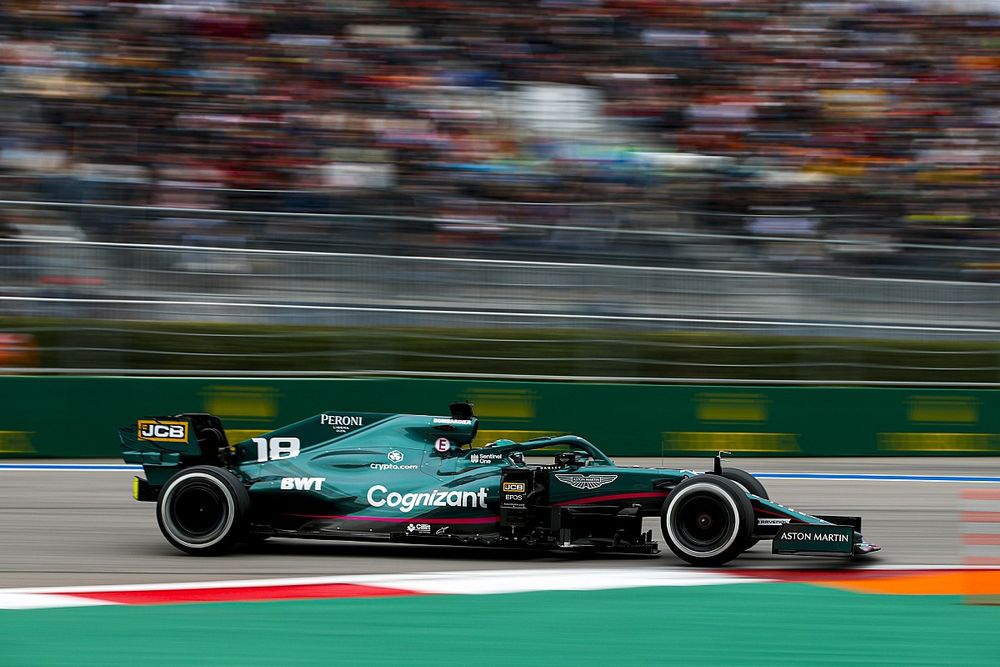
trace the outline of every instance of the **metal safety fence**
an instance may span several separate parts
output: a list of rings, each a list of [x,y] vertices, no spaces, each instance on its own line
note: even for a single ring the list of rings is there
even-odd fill
[[[32,337],[37,351],[32,366],[52,370],[178,372],[393,373],[629,379],[695,379],[763,381],[867,381],[993,383],[1000,378],[1000,284],[977,283],[550,261],[103,242],[21,237],[0,242],[0,313],[6,333]]]
[[[366,324],[374,321],[407,325],[442,325],[459,318],[466,325],[531,322],[535,325],[581,321],[597,327],[637,325],[655,329],[760,331],[830,335],[989,337],[1000,327],[1000,284],[638,266],[616,264],[278,250],[35,239],[0,240],[3,300],[6,314],[35,315],[66,313],[81,316],[228,321],[232,320],[326,324]]]

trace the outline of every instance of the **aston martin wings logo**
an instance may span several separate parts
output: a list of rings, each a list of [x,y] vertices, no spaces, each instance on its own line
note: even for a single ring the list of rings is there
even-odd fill
[[[561,482],[580,490],[593,490],[613,482],[617,479],[618,475],[606,475],[596,474],[592,475],[572,474],[556,473],[555,477]]]

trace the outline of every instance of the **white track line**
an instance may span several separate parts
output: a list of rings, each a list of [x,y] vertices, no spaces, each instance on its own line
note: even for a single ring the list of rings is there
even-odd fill
[[[67,594],[138,591],[198,590],[198,589],[317,585],[342,583],[419,590],[415,586],[425,586],[429,588],[453,588],[456,582],[488,582],[485,587],[499,590],[503,581],[513,589],[536,590],[581,590],[626,587],[675,585],[705,585],[701,582],[726,583],[743,577],[727,574],[723,571],[709,571],[692,568],[661,569],[645,568],[552,568],[539,569],[496,570],[331,576],[165,583],[161,584],[37,587],[0,589],[0,593]],[[529,588],[524,584],[517,581],[530,582]],[[699,582],[694,584],[685,584],[686,581]],[[566,588],[555,588],[551,585],[558,585]]]
[[[87,594],[225,589],[343,584],[364,585],[395,589],[404,593],[481,595],[549,591],[580,591],[648,587],[700,586],[768,583],[778,581],[768,576],[769,570],[793,570],[810,571],[808,567],[777,568],[773,566],[741,568],[739,573],[691,568],[585,568],[504,570],[309,577],[129,585],[39,587],[0,589],[0,610],[108,605],[118,603],[78,596]],[[871,571],[995,570],[998,568],[937,565],[873,565],[867,567],[844,569],[844,573]],[[758,570],[760,574],[747,575],[746,570]]]
[[[757,583],[767,579],[692,570],[610,569],[581,569],[551,570],[516,570],[345,576],[183,583],[131,586],[127,585],[52,587],[12,589],[0,589],[0,609],[30,609],[117,604],[112,602],[80,596],[87,594],[139,591],[146,592],[294,586],[332,584],[354,584],[396,589],[405,594],[455,594],[476,595],[547,591],[594,590],[641,587],[690,586]]]

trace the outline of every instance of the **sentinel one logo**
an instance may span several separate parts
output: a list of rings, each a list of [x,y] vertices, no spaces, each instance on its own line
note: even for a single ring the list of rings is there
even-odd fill
[[[789,540],[811,541],[820,542],[849,542],[850,539],[848,535],[840,533],[817,533],[795,532],[787,531],[782,534],[782,539]]]
[[[389,492],[385,486],[376,485],[369,488],[367,492],[367,501],[370,506],[398,508],[402,513],[408,513],[417,507],[463,507],[486,508],[487,494],[487,489],[481,488],[477,491],[450,491],[432,490],[428,492],[401,494],[397,492]]]
[[[138,420],[137,425],[137,438],[141,440],[165,442],[187,442],[187,422],[177,421]]]
[[[503,460],[506,456],[500,452],[476,452],[471,454],[469,458],[471,463],[494,463]]]

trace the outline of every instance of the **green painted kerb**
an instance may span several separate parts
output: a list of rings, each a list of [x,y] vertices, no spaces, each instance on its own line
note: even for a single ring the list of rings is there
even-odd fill
[[[450,401],[471,400],[481,420],[480,443],[504,437],[517,440],[571,432],[589,439],[612,456],[708,455],[723,449],[738,454],[782,456],[1000,455],[1000,390],[958,390],[897,388],[684,386],[409,379],[230,379],[0,376],[0,457],[118,457],[115,427],[145,415],[164,415],[182,412],[211,412],[221,417],[232,438],[241,440],[326,410],[446,414]]]
[[[172,665],[187,664],[240,665],[308,664],[339,665],[664,665],[995,665],[1000,651],[1000,607],[968,606],[955,597],[863,595],[797,584],[746,584],[699,587],[673,587],[581,592],[553,592],[479,596],[450,596],[146,607],[97,607],[0,613],[0,665]]]

